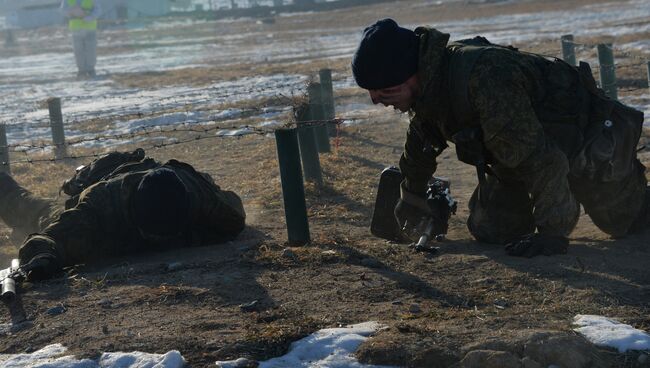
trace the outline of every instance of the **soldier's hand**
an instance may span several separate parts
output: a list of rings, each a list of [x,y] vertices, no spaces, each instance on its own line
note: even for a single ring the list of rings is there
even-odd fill
[[[533,233],[522,236],[505,245],[505,250],[508,255],[531,258],[540,255],[544,255],[548,256],[556,254],[566,254],[567,252],[569,242],[566,237],[546,235],[537,233]]]
[[[412,240],[416,239],[420,235],[415,233],[418,226],[423,220],[431,215],[430,210],[426,202],[426,197],[424,193],[421,194],[408,191],[402,183],[400,190],[400,198],[395,206],[394,213],[396,220],[402,230],[404,228],[403,235]]]

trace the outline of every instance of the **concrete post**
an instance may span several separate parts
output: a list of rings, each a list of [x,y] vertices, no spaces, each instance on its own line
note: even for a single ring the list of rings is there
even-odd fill
[[[309,106],[300,111],[297,118],[298,122],[297,133],[303,170],[304,172],[305,180],[315,182],[318,186],[322,185],[322,175],[317,146],[316,131],[314,126],[303,123],[310,120]]]
[[[6,124],[0,124],[0,172],[10,173],[10,169],[9,152],[8,142],[6,132]]]
[[[597,48],[600,68],[600,83],[602,88],[607,96],[617,101],[617,84],[616,79],[614,58],[612,44],[599,44]]]
[[[563,60],[569,64],[573,66],[577,66],[575,52],[574,38],[573,34],[561,35],[561,41]]]
[[[309,106],[309,112],[310,120],[315,121],[321,121],[323,122],[315,126],[315,131],[317,147],[319,153],[331,152],[328,132],[326,123],[324,121],[328,119],[324,115],[324,111],[322,99],[322,91],[320,83],[312,83],[308,86]]]
[[[330,120],[335,119],[335,108],[333,90],[332,80],[331,69],[321,69],[319,73],[322,92],[322,97],[324,113],[325,119]],[[328,123],[327,127],[329,136],[336,136],[336,126],[332,123]]]
[[[277,129],[275,134],[278,158],[285,211],[285,216],[287,225],[288,239],[289,243],[300,244],[307,244],[310,240],[309,225],[307,216],[305,195],[300,166],[300,162],[298,146],[298,141],[296,129]]]
[[[648,84],[649,90],[650,88],[650,61],[647,61],[647,65],[646,63],[647,69]]]
[[[61,159],[66,156],[65,135],[64,137],[63,121],[61,109],[61,102],[60,98],[52,97],[47,100],[49,112],[50,120],[50,124],[52,132],[53,143],[55,146],[55,159]]]

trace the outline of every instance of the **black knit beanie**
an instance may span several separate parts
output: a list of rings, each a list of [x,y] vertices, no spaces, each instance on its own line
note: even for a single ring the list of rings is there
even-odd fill
[[[139,230],[147,234],[162,236],[175,236],[185,229],[188,223],[189,199],[186,186],[172,169],[162,167],[154,170],[144,175],[136,190],[133,200],[134,221]]]
[[[395,86],[404,82],[417,72],[419,47],[419,37],[411,30],[400,27],[394,20],[387,18],[378,21],[364,30],[362,39],[353,57],[352,64],[352,70],[356,82],[362,89],[380,89]]]

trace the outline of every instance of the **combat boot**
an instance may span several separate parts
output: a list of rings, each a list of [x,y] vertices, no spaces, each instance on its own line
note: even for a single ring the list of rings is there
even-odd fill
[[[50,200],[36,197],[26,189],[22,187],[7,173],[0,173],[0,218],[8,226],[12,228],[13,232],[10,238],[14,244],[19,245],[24,240],[27,235],[41,231],[49,219],[55,207],[54,202]]]

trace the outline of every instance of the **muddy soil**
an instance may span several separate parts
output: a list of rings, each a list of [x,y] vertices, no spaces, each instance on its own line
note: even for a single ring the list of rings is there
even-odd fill
[[[423,367],[454,366],[471,350],[495,339],[504,341],[528,331],[558,331],[571,335],[571,321],[576,314],[597,314],[614,317],[639,329],[650,330],[650,233],[613,240],[598,230],[584,213],[571,237],[569,254],[528,259],[508,257],[500,246],[477,243],[464,226],[468,216],[466,204],[476,184],[474,169],[457,161],[452,148],[440,155],[438,174],[451,179],[453,194],[461,202],[439,254],[416,253],[404,246],[370,236],[369,229],[380,170],[398,162],[408,121],[405,116],[379,107],[362,123],[341,128],[330,153],[320,155],[325,184],[321,189],[307,183],[307,202],[312,242],[300,247],[288,246],[274,139],[262,136],[201,140],[194,143],[151,150],[147,154],[159,160],[174,158],[191,163],[199,170],[210,173],[223,188],[239,192],[246,206],[248,227],[238,239],[228,244],[106,259],[102,264],[73,268],[62,278],[23,286],[22,303],[31,323],[25,329],[0,338],[0,353],[30,352],[52,343],[62,343],[80,357],[93,357],[104,351],[142,351],[163,353],[177,348],[194,368],[213,365],[215,360],[248,357],[261,360],[284,354],[290,343],[318,329],[374,320],[388,326],[363,346],[359,356],[367,362],[395,364],[395,354],[401,354],[397,363]],[[80,162],[14,166],[15,179],[36,193],[56,198],[59,186]],[[455,5],[434,15],[446,19],[457,17],[574,7],[592,2],[578,0],[468,6]],[[409,1],[365,7],[356,11],[324,13],[348,26],[363,26],[375,19],[395,12],[401,19],[416,22],[425,19]],[[609,350],[598,349],[591,351],[605,367],[640,367],[635,354],[621,355]],[[143,86],[185,82],[181,70],[136,80]],[[360,90],[337,91],[337,105],[370,102]],[[4,264],[16,251],[6,238],[9,229],[1,228]],[[348,60],[331,62],[337,76],[349,73]],[[50,315],[48,309],[62,305],[64,313]],[[641,161],[650,166],[650,153],[640,153]],[[8,313],[2,313],[0,322],[9,322]],[[257,300],[253,308],[241,307]],[[318,23],[316,15],[305,15]]]

